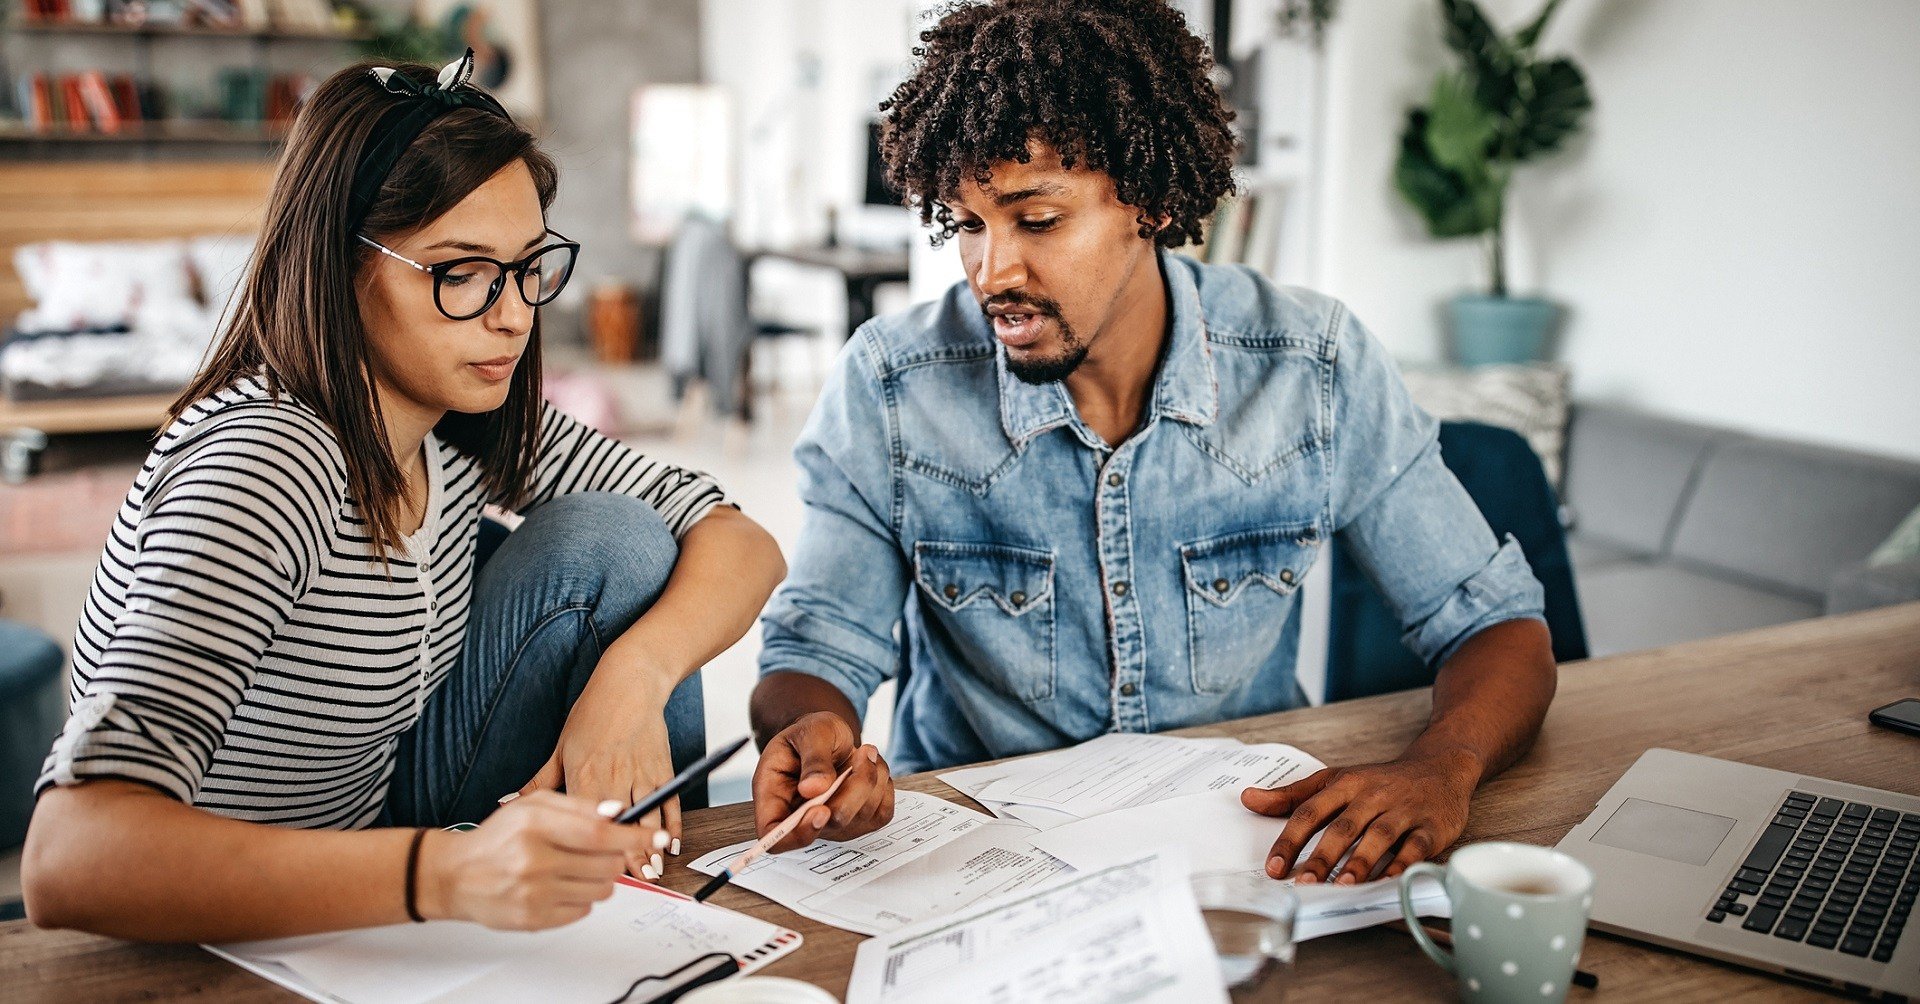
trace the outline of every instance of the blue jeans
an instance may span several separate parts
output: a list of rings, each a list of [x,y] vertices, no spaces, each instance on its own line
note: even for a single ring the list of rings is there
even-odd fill
[[[470,617],[460,660],[425,705],[419,722],[401,740],[381,825],[442,826],[485,819],[502,795],[519,790],[551,757],[568,714],[606,648],[659,599],[678,556],[677,543],[656,511],[641,500],[605,492],[565,495],[538,507],[512,534],[490,521],[482,520]],[[673,690],[664,715],[674,769],[681,769],[705,753],[704,704],[697,672]],[[708,794],[703,782],[680,795],[682,808],[704,807]]]

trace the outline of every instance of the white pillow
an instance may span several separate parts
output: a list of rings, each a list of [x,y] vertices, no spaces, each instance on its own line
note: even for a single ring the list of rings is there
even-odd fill
[[[216,318],[223,317],[231,305],[245,277],[256,236],[250,233],[200,236],[189,240],[187,252],[207,307]]]
[[[180,301],[193,303],[192,282],[183,240],[93,243],[57,241],[21,246],[15,253],[15,268],[35,306],[21,316],[16,325],[23,331],[62,331],[130,324],[144,307]]]

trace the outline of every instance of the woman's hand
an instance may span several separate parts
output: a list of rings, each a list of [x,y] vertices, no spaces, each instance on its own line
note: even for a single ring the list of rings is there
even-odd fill
[[[604,657],[570,712],[552,756],[519,793],[558,789],[585,800],[589,806],[611,799],[626,805],[637,802],[675,776],[664,714],[668,674],[651,666],[611,665]],[[680,807],[676,797],[641,822],[666,832],[671,843],[680,837]],[[663,860],[656,848],[646,848],[627,862],[628,872],[652,880],[663,874]]]
[[[416,890],[418,910],[429,919],[462,919],[503,930],[538,930],[571,923],[587,915],[594,903],[609,898],[625,863],[666,846],[666,832],[649,826],[615,824],[592,800],[539,790],[506,804],[471,833],[430,831],[422,844]]]

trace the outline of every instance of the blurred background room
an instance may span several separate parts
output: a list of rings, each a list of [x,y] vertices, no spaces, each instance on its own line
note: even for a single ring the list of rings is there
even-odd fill
[[[1341,297],[1398,358],[1417,399],[1438,417],[1515,429],[1532,449],[1517,474],[1480,470],[1470,488],[1486,510],[1544,477],[1549,527],[1528,549],[1570,629],[1560,656],[1603,655],[1920,597],[1920,4],[1905,0],[1481,0],[1179,0],[1191,23],[1208,38],[1242,133],[1240,195],[1216,212],[1208,242],[1182,251]],[[359,57],[441,63],[472,45],[484,84],[543,138],[562,171],[551,227],[584,245],[574,283],[543,314],[550,400],[606,432],[713,475],[791,551],[802,522],[789,450],[839,349],[864,319],[931,298],[963,276],[953,246],[935,247],[883,182],[874,122],[937,3],[890,0],[3,0],[0,33],[0,751],[0,908],[17,897],[17,853],[33,780],[65,707],[65,653],[105,534],[171,398],[195,369],[240,275],[286,126],[316,81]],[[1317,701],[1419,684],[1393,638],[1335,616],[1356,577],[1337,555],[1308,578],[1303,677]],[[744,734],[758,647],[756,630],[704,670],[709,736]],[[715,777],[716,802],[745,799],[750,759]],[[886,745],[885,701],[869,711],[869,740]]]

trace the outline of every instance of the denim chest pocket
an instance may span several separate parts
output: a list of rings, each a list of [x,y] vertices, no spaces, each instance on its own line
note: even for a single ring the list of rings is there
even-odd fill
[[[1314,526],[1306,525],[1263,528],[1223,535],[1180,546],[1187,603],[1192,684],[1197,693],[1224,694],[1243,685],[1279,644],[1293,597],[1319,552],[1320,534]]]
[[[1054,559],[1050,552],[998,544],[925,541],[914,544],[915,581],[930,604],[929,612],[946,631],[970,670],[989,686],[1021,701],[1043,701],[1054,697],[1056,668],[1053,581]]]

